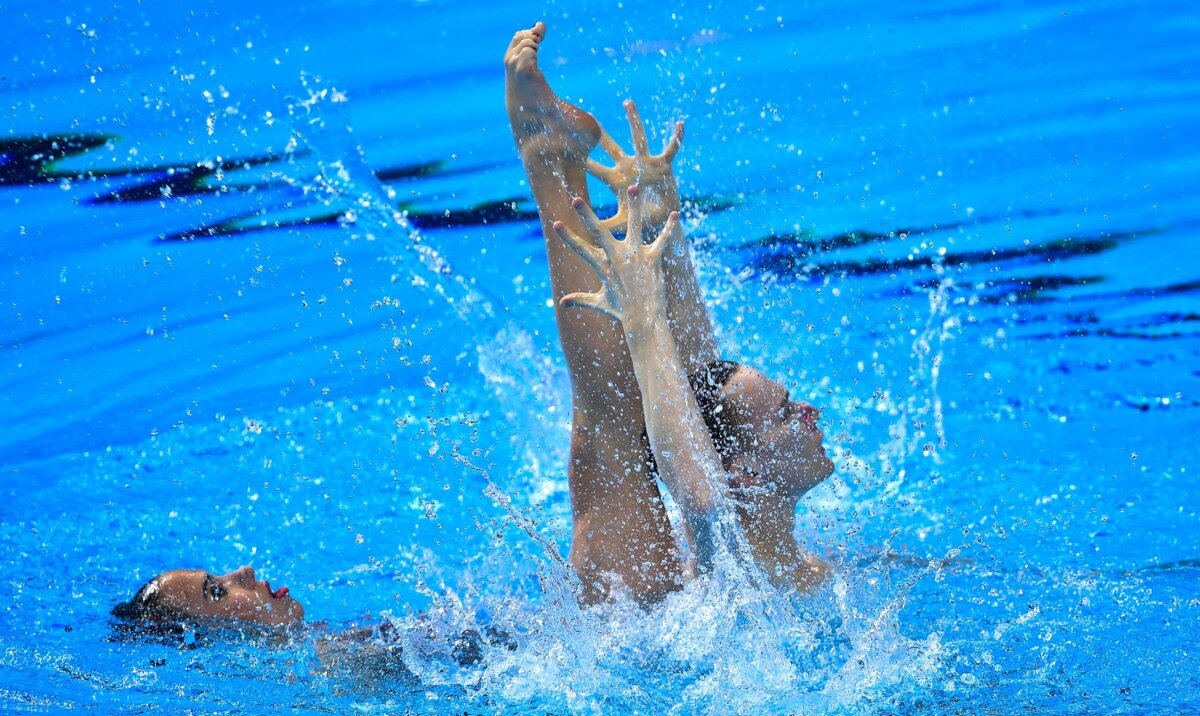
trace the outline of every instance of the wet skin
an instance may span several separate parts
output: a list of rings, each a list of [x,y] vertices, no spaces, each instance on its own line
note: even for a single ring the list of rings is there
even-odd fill
[[[505,55],[507,107],[513,132],[542,219],[560,337],[571,377],[573,424],[569,470],[574,531],[570,558],[584,584],[584,601],[599,601],[619,587],[646,604],[681,586],[683,574],[662,499],[643,459],[647,451],[641,397],[621,325],[604,315],[564,307],[560,301],[566,294],[599,289],[595,273],[553,232],[557,222],[576,235],[589,235],[572,204],[574,196],[588,202],[585,170],[593,173],[620,197],[636,181],[651,199],[647,215],[651,235],[669,212],[680,209],[671,165],[683,136],[683,125],[678,123],[662,155],[650,155],[642,122],[632,102],[625,103],[636,152],[627,156],[588,113],[555,96],[538,66],[538,53],[547,30],[539,24],[516,33]],[[728,464],[731,487],[755,487],[754,495],[770,494],[741,516],[743,526],[757,553],[796,566],[793,584],[812,584],[813,560],[797,552],[791,532],[797,498],[832,471],[815,424],[819,413],[808,404],[787,400],[787,390],[754,369],[742,368],[719,397],[743,452]],[[719,357],[713,331],[687,251],[677,259],[665,261],[669,323],[687,373],[695,373]],[[608,168],[586,158],[598,143],[616,164]],[[618,215],[602,222],[607,228],[619,229],[627,212],[624,202]]]
[[[229,619],[275,626],[300,623],[304,616],[304,607],[290,595],[286,587],[272,590],[267,582],[257,580],[254,570],[246,565],[235,571],[219,576],[200,570],[173,570],[160,575],[156,580],[159,598],[164,606],[188,617],[203,619]]]
[[[729,465],[733,473],[731,487],[770,486],[780,500],[796,500],[831,474],[835,468],[822,446],[824,436],[817,423],[821,413],[808,402],[791,400],[788,390],[756,369],[743,364],[730,378],[719,397],[720,406],[739,448],[739,453]]]
[[[570,292],[599,287],[593,271],[553,233],[553,223],[561,220],[581,236],[586,230],[570,202],[573,196],[587,197],[585,158],[600,140],[602,132],[594,117],[556,97],[538,66],[538,53],[547,28],[539,22],[533,28],[516,33],[505,55],[506,102],[513,134],[539,210],[546,245],[558,329],[572,383],[572,432],[569,471],[573,524],[571,560],[584,586],[584,602],[596,602],[620,589],[646,604],[657,600],[683,583],[679,555],[659,490],[643,464],[649,447],[643,435],[641,398],[619,324],[597,313],[565,309],[557,301]]]

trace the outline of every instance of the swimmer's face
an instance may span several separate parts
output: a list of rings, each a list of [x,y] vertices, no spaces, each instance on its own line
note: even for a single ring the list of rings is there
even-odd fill
[[[298,623],[303,620],[304,612],[302,605],[289,595],[286,587],[272,590],[266,581],[256,581],[254,570],[248,566],[244,566],[220,577],[200,570],[176,570],[167,572],[156,578],[158,597],[162,606],[185,617],[202,619],[207,618],[230,619],[275,626]]]
[[[820,412],[807,402],[790,400],[788,390],[756,369],[742,365],[731,375],[719,397],[724,419],[736,442],[738,453],[732,460],[735,472],[743,473],[743,484],[775,484],[785,494],[798,497],[832,473],[833,465],[822,447],[823,435],[817,425]]]

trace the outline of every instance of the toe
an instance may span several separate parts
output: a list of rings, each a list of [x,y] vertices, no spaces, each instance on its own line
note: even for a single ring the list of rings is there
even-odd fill
[[[515,72],[532,71],[537,70],[537,40],[531,37],[526,37],[515,43],[506,54],[505,63],[508,69]]]
[[[521,42],[531,41],[536,44],[542,40],[544,36],[544,31],[539,33],[536,26],[531,29],[521,30],[515,33],[510,43],[510,50],[515,49]]]

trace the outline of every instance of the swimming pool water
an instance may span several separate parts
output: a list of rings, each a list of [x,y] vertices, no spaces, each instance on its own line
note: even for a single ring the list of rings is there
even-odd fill
[[[1200,708],[1200,525],[1194,489],[1200,392],[1198,147],[1197,16],[1186,3],[713,3],[638,8],[594,3],[408,3],[4,4],[0,80],[8,90],[0,148],[0,468],[0,707],[10,712],[379,713],[1186,713]],[[838,564],[838,577],[802,599],[731,583],[696,584],[648,614],[622,604],[581,611],[564,561],[570,532],[565,466],[570,400],[549,297],[544,246],[503,113],[501,55],[513,31],[539,18],[550,26],[543,62],[553,86],[625,141],[620,100],[635,97],[659,140],[676,117],[689,123],[679,169],[701,279],[728,355],[762,367],[821,409],[838,472],[802,502],[799,536]],[[392,622],[401,636],[402,667],[357,652],[330,664],[322,636],[208,635],[197,648],[115,640],[107,611],[155,573],[184,565],[226,571],[248,562],[275,585],[287,584],[330,630]],[[480,663],[461,667],[451,652],[462,631],[493,627],[515,644],[483,644]]]

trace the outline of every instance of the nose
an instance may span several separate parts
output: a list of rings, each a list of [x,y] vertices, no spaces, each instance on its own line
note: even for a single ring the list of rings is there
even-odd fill
[[[231,574],[241,586],[248,588],[253,588],[256,583],[256,576],[252,567],[245,565]]]

